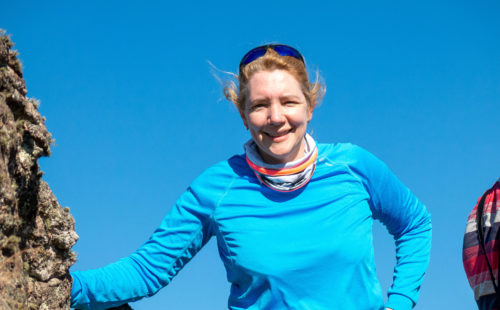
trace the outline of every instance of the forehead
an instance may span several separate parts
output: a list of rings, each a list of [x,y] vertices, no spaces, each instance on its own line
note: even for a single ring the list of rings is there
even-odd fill
[[[303,96],[301,88],[299,83],[293,75],[284,70],[274,70],[272,71],[259,71],[252,75],[248,82],[248,87],[250,100],[259,99],[256,97],[271,97],[289,95]]]

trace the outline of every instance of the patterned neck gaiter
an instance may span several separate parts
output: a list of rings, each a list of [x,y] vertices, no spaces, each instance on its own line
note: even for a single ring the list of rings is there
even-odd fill
[[[305,153],[302,158],[294,161],[283,164],[268,164],[263,161],[258,151],[258,147],[252,139],[245,143],[244,147],[246,154],[246,160],[249,165],[254,171],[258,179],[265,185],[274,190],[282,192],[287,192],[296,190],[306,185],[312,176],[316,165],[316,161],[318,153],[315,141],[309,134],[304,135],[305,143]]]

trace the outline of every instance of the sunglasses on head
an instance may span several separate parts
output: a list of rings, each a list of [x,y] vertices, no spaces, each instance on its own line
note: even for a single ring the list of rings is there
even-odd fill
[[[243,57],[240,63],[239,68],[240,71],[245,66],[251,62],[265,55],[268,49],[272,49],[281,56],[290,56],[295,58],[301,61],[305,64],[305,60],[298,50],[290,46],[281,44],[267,44],[255,48],[246,53]]]

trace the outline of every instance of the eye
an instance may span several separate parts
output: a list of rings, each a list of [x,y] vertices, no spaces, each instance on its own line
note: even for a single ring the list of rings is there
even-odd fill
[[[262,109],[266,107],[266,104],[264,103],[257,103],[253,104],[250,108],[250,111],[254,111]]]
[[[281,99],[281,104],[284,106],[288,107],[292,107],[300,104],[301,102],[301,100],[295,96],[283,96]]]

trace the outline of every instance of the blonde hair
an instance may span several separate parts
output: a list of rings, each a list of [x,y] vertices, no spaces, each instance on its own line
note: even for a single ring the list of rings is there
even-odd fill
[[[239,88],[233,80],[224,82],[223,91],[225,98],[233,103],[238,109],[240,113],[244,112],[245,104],[248,94],[247,84],[252,75],[261,71],[284,70],[291,74],[300,84],[309,106],[313,109],[318,105],[323,97],[326,90],[324,84],[319,81],[320,77],[318,72],[316,72],[316,81],[310,84],[305,65],[301,60],[291,56],[281,56],[271,48],[268,48],[265,55],[251,62],[240,69],[239,75],[237,77]],[[232,76],[236,78],[235,74]]]

